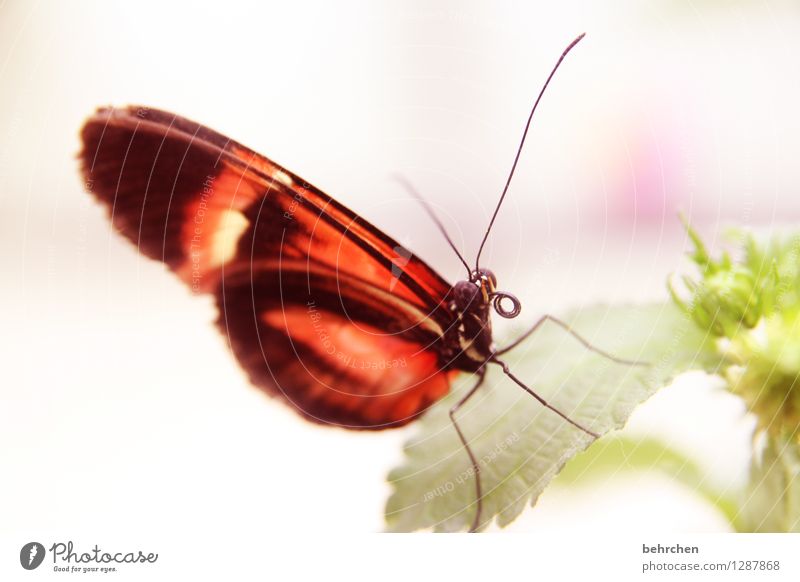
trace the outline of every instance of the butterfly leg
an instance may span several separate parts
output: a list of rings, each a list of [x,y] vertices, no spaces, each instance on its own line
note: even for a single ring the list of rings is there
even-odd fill
[[[456,404],[452,406],[449,412],[450,419],[456,430],[460,440],[470,459],[475,476],[476,500],[476,513],[469,531],[472,533],[476,532],[480,522],[482,510],[482,489],[480,475],[480,469],[477,460],[456,420],[455,415],[462,406],[474,395],[484,382],[486,375],[486,369],[484,364],[477,373],[478,379],[474,385]]]
[[[601,436],[597,433],[590,430],[575,421],[571,419],[565,414],[551,405],[543,398],[525,384],[511,372],[507,364],[493,356],[489,361],[502,367],[504,373],[513,381],[536,399],[546,408],[552,411],[572,425],[596,439]]]
[[[508,352],[516,347],[536,332],[544,323],[549,321],[557,325],[570,334],[586,348],[614,362],[625,365],[648,366],[648,363],[624,359],[615,356],[596,347],[576,332],[565,322],[552,315],[546,314],[536,321],[532,327],[509,345],[495,352],[495,356],[501,355]]]

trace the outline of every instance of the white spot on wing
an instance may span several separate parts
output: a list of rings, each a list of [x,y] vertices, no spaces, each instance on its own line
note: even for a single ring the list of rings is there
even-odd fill
[[[225,210],[220,212],[218,227],[213,235],[213,239],[210,251],[210,267],[218,267],[226,263],[235,256],[239,240],[250,223],[241,212],[234,210]]]
[[[290,187],[293,185],[293,181],[291,177],[286,173],[280,170],[275,170],[274,175],[273,173],[273,178],[285,186]]]

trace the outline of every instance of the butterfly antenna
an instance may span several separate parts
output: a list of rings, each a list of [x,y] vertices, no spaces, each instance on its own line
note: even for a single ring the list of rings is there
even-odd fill
[[[453,242],[442,223],[438,218],[428,203],[419,193],[408,180],[398,174],[392,177],[411,194],[423,207],[427,213],[435,223],[439,230],[445,238],[464,266],[469,277],[470,275],[470,269],[468,263]]]
[[[584,38],[585,34],[584,32],[574,40],[565,49],[552,70],[540,92],[530,112],[514,161],[502,192],[478,251],[475,264],[475,271],[479,271],[479,261],[481,254],[509,187],[520,157],[523,146],[535,111],[549,83],[562,61],[575,45]]]

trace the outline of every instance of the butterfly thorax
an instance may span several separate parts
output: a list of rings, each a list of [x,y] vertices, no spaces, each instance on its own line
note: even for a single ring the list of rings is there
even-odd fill
[[[521,302],[510,293],[497,291],[497,279],[489,269],[477,269],[471,272],[469,280],[456,283],[450,290],[447,297],[447,307],[454,318],[443,337],[443,354],[446,358],[446,367],[467,371],[479,371],[496,352],[492,336],[491,315],[492,308],[502,317],[509,319],[517,317],[521,311]]]
[[[491,356],[494,349],[491,322],[491,305],[479,282],[469,281],[459,281],[451,290],[448,307],[455,317],[454,323],[443,337],[445,349],[450,360],[449,367],[469,371],[475,371],[481,368]]]

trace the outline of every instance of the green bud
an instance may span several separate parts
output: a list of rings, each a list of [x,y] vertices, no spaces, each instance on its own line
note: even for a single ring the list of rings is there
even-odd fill
[[[736,334],[726,347],[726,354],[732,363],[724,372],[732,391],[744,399],[749,409],[757,415],[759,426],[774,436],[796,438],[800,424],[800,308],[775,314],[763,320],[758,326]]]
[[[774,240],[767,244],[758,244],[752,236],[739,232],[735,233],[741,246],[741,260],[735,261],[725,252],[718,260],[710,256],[698,234],[684,222],[695,249],[689,256],[698,267],[699,277],[683,277],[685,292],[689,294],[685,300],[669,283],[669,291],[674,301],[689,314],[700,328],[718,337],[717,348],[728,363],[723,372],[731,390],[742,397],[750,410],[758,416],[759,426],[773,436],[798,439],[800,423],[800,236]]]
[[[734,263],[726,252],[717,262],[710,257],[698,234],[689,225],[685,223],[689,235],[695,246],[695,251],[689,255],[700,269],[702,277],[696,281],[684,276],[684,285],[691,295],[688,301],[683,301],[669,282],[668,286],[670,293],[676,303],[689,313],[699,326],[720,337],[731,337],[742,326],[750,328],[757,324],[763,313],[763,308],[758,279],[749,266]]]

